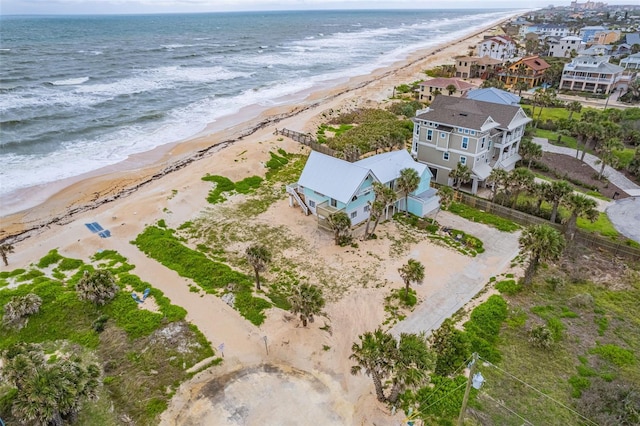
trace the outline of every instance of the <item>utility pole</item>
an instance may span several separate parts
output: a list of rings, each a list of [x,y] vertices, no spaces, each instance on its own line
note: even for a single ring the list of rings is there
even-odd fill
[[[476,367],[478,360],[478,353],[473,352],[468,379],[462,404],[458,420],[458,426],[463,426],[464,422],[464,418],[469,396],[471,386]]]

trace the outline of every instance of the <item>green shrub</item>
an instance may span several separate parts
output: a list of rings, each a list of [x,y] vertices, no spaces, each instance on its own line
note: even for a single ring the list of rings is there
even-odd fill
[[[49,251],[47,255],[40,259],[36,266],[39,268],[45,268],[60,261],[63,257],[58,253],[57,249],[52,249],[54,250]]]
[[[520,226],[509,220],[500,217],[466,205],[461,203],[453,202],[449,208],[449,211],[466,219],[485,224],[504,232],[514,232],[520,228]]]
[[[69,271],[77,269],[81,267],[84,263],[82,260],[78,259],[67,258],[63,258],[59,264],[57,268],[60,271]]]
[[[635,364],[635,358],[633,352],[615,345],[611,344],[607,344],[603,345],[600,345],[594,348],[589,351],[590,353],[599,355],[603,359],[619,367],[633,365]]]
[[[468,334],[471,346],[473,352],[477,352],[483,357],[491,362],[498,362],[500,359],[500,355],[496,347],[499,334],[502,324],[507,318],[508,313],[507,304],[503,298],[497,295],[493,295],[484,303],[476,307],[472,312],[470,316],[470,320],[465,323],[464,327]]]
[[[565,327],[562,321],[555,317],[551,317],[547,319],[547,326],[551,333],[555,342],[562,340],[563,334]]]
[[[530,330],[529,335],[529,342],[535,347],[543,349],[549,349],[552,347],[554,340],[551,330],[547,327],[543,325],[536,325]]]
[[[508,295],[514,295],[518,293],[522,290],[522,286],[518,285],[516,281],[512,279],[500,281],[495,284],[495,287],[500,293]]]
[[[166,221],[164,219],[160,219],[159,221],[158,219],[157,226],[158,226],[162,228],[167,228]]]

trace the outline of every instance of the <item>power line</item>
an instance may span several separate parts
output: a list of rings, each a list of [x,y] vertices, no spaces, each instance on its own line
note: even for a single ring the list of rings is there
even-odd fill
[[[545,393],[510,373],[504,370],[485,359],[481,357],[478,357],[489,365],[504,373],[528,387],[549,399],[559,405],[575,414],[589,423],[596,426],[600,426],[598,424],[589,419],[583,415]]]
[[[534,426],[533,425],[533,423],[509,408],[505,405],[504,405],[497,400],[493,398],[489,397],[491,401],[499,405],[525,422],[525,424]]]

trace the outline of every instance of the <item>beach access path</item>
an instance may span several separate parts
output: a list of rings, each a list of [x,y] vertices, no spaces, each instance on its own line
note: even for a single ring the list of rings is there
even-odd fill
[[[440,326],[445,319],[450,317],[465,305],[485,287],[490,278],[506,271],[519,251],[518,239],[521,231],[510,233],[502,232],[486,225],[469,221],[446,211],[442,211],[438,216],[438,221],[441,225],[458,229],[475,236],[483,242],[485,252],[477,255],[471,262],[451,275],[445,282],[434,282],[429,279],[430,272],[426,270],[423,286],[435,287],[430,293],[432,294],[420,303],[417,308],[402,321],[392,327],[391,332],[395,335],[402,333],[416,333],[425,332],[429,334]]]

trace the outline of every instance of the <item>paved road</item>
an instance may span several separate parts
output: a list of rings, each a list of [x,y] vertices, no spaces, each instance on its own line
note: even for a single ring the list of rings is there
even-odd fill
[[[451,316],[475,296],[488,282],[490,277],[505,272],[509,266],[511,261],[519,253],[518,240],[521,232],[511,233],[505,233],[484,225],[468,221],[443,210],[438,216],[438,220],[442,225],[465,231],[481,239],[484,244],[485,252],[475,257],[467,267],[451,275],[445,285],[441,285],[437,292],[426,299],[405,319],[394,326],[390,331],[395,335],[402,333],[418,333],[424,331],[428,334],[433,330],[438,328],[445,319]],[[442,265],[442,267],[455,267],[455,265]]]
[[[624,191],[631,196],[640,196],[640,186],[631,181],[623,174],[609,166],[606,166],[604,174],[610,182]],[[546,138],[534,137],[532,141],[542,146],[543,151],[566,155],[575,156],[576,150],[571,148],[557,146],[550,144]],[[585,163],[592,167],[596,171],[600,172],[601,165],[597,163],[598,159],[599,158],[591,154],[587,153],[584,159]]]

